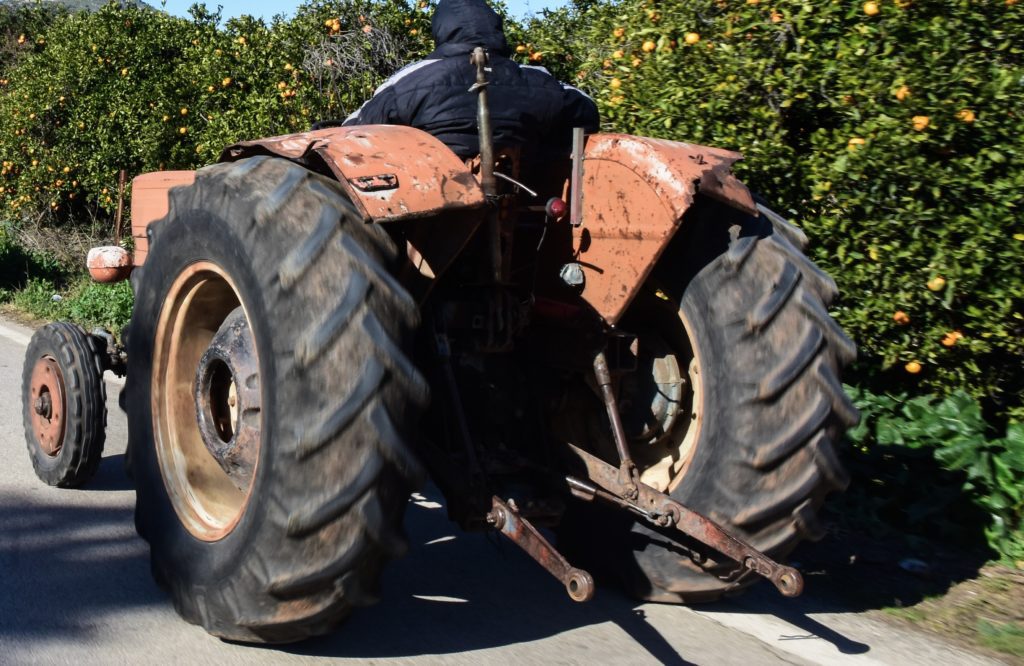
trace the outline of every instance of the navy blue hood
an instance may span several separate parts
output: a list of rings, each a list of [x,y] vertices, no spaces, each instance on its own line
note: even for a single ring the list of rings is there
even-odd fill
[[[471,53],[474,47],[484,46],[490,53],[508,57],[511,52],[503,32],[503,23],[501,17],[482,0],[441,0],[432,18],[432,32],[435,42],[435,50],[430,57],[448,57]]]

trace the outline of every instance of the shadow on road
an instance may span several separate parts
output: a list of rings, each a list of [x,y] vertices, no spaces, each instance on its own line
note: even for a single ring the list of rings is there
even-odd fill
[[[460,532],[447,518],[444,509],[428,501],[432,508],[411,503],[406,522],[412,546],[408,555],[385,571],[380,604],[358,612],[334,634],[283,648],[287,652],[304,655],[374,658],[454,653],[538,640],[584,626],[605,623],[612,623],[649,652],[652,658],[666,664],[689,664],[647,620],[644,611],[612,589],[600,588],[594,600],[584,605],[570,601],[562,586],[512,544],[481,534]],[[587,650],[586,644],[573,649]]]
[[[593,603],[571,603],[561,586],[514,546],[487,535],[461,533],[448,519],[435,491],[428,500],[410,503],[406,524],[412,546],[409,555],[385,570],[379,605],[359,610],[332,635],[277,649],[296,655],[371,658],[449,654],[537,641],[589,625],[611,624],[644,648],[654,660],[669,664],[688,664],[631,599],[602,584]],[[147,605],[165,609],[167,622],[179,622],[167,597],[150,578],[147,547],[134,533],[131,506],[79,506],[86,496],[108,504],[106,491],[130,488],[120,454],[106,458],[88,491],[0,492],[0,569],[5,577],[0,602],[0,639],[43,640],[50,636],[105,631],[106,616]],[[738,599],[705,606],[705,610],[775,615],[807,633],[779,636],[777,640],[825,639],[846,655],[868,653],[871,646],[852,640],[808,615],[822,612],[857,611],[892,605],[897,597],[904,605],[975,573],[981,562],[962,564],[957,575],[939,567],[933,579],[913,578],[890,562],[872,564],[870,541],[835,540],[796,551],[808,582],[805,596],[798,600],[781,599],[771,586],[760,584]],[[600,662],[600,646],[582,640],[569,648],[579,656],[589,652]],[[892,582],[901,577],[910,579],[908,587]]]
[[[167,603],[166,598],[150,578],[146,545],[134,535],[131,508],[75,505],[76,490],[58,492],[56,504],[48,489],[40,488],[38,493],[0,492],[0,570],[3,576],[0,598],[0,639],[30,640],[103,631],[104,615],[144,606]]]

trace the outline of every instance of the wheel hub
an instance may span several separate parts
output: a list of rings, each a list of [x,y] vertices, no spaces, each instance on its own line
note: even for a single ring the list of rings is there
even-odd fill
[[[50,356],[44,356],[37,361],[33,368],[30,384],[30,398],[33,406],[31,418],[33,434],[38,445],[46,455],[53,457],[59,454],[64,442],[65,412],[65,389],[62,375],[57,360]]]
[[[239,306],[229,314],[214,336],[199,361],[194,384],[194,394],[197,422],[204,445],[237,488],[244,491],[250,486],[257,459],[260,436],[260,390],[255,343],[243,309]]]

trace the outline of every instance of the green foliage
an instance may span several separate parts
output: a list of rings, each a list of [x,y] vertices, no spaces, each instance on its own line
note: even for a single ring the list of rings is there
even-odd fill
[[[323,72],[334,64],[323,60],[323,47],[348,36],[353,46],[369,48],[375,34],[399,35],[400,50],[408,59],[427,52],[430,43],[428,6],[414,7],[398,0],[379,3],[317,0],[300,8],[292,20],[275,19],[270,25],[248,16],[229,20],[221,27],[219,15],[195,6],[189,19],[176,18],[160,12],[111,4],[94,13],[58,16],[31,52],[24,55],[6,72],[0,99],[0,209],[11,217],[34,224],[43,219],[55,223],[110,216],[116,206],[117,172],[122,168],[133,174],[160,169],[195,168],[215,161],[222,148],[236,141],[305,130],[315,119],[343,117],[359,105],[390,70],[334,78],[331,88],[325,91]]]
[[[847,387],[862,414],[861,423],[847,434],[853,443],[854,466],[863,481],[847,501],[865,522],[881,516],[887,524],[923,536],[958,539],[976,529],[974,507],[985,515],[984,535],[989,546],[1010,562],[1024,559],[1024,424],[1010,424],[1004,437],[994,437],[982,416],[979,402],[961,390],[945,398],[878,395]],[[964,506],[963,499],[969,500],[971,506]]]
[[[69,320],[88,328],[99,326],[107,327],[117,334],[125,327],[130,319],[133,300],[133,295],[128,281],[107,285],[97,284],[85,276],[81,276],[60,289],[51,279],[30,278],[25,287],[13,294],[13,303],[19,308],[43,320]]]
[[[0,226],[0,291],[0,302],[7,302],[14,291],[24,287],[30,277],[38,277],[52,279],[58,279],[63,276],[64,270],[53,258],[40,254],[26,251],[16,243],[10,234],[6,226]]]
[[[861,345],[861,375],[875,387],[942,394],[960,386],[1004,416],[1021,408],[1024,391],[1024,240],[1020,192],[1024,191],[1024,140],[1020,131],[1024,94],[1024,5],[1000,2],[883,1],[878,15],[867,15],[859,4],[782,0],[772,3],[735,0],[606,0],[563,11],[537,30],[532,46],[544,53],[545,61],[562,62],[574,48],[578,66],[571,74],[598,99],[606,129],[706,144],[744,152],[739,175],[801,223],[813,238],[812,257],[837,279],[844,296],[836,311],[840,321]],[[907,314],[910,322],[900,326],[893,319],[896,310]],[[918,374],[903,370],[911,360],[923,366]],[[932,290],[925,285],[939,275],[946,281]],[[558,35],[558,25],[574,30],[572,35]]]
[[[987,647],[1004,653],[1024,658],[1024,626],[1020,623],[995,623],[984,620],[978,620],[977,627],[981,643]]]

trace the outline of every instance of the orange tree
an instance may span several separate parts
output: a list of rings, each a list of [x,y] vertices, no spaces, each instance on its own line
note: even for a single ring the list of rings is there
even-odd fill
[[[371,48],[377,35],[391,35],[406,60],[429,51],[429,5],[422,3],[315,0],[299,8],[294,18],[267,23],[247,16],[222,22],[218,15],[196,6],[188,19],[173,17],[160,12],[111,4],[94,13],[57,16],[0,74],[0,209],[9,221],[77,223],[87,216],[108,217],[115,206],[117,171],[122,168],[133,174],[155,169],[194,168],[214,161],[223,147],[236,141],[308,129],[313,120],[342,117],[356,107],[389,72],[352,72],[350,76],[336,76],[329,92],[313,74],[332,69],[333,62],[316,61],[324,46],[353,34],[361,38],[349,42],[357,48]]]
[[[860,380],[885,389],[947,393],[958,386],[985,400],[991,413],[1021,421],[1024,387],[1024,144],[1021,134],[1024,88],[1024,6],[1012,0],[985,2],[920,0],[826,3],[795,0],[625,0],[588,2],[544,16],[530,27],[533,44],[565,77],[573,76],[597,98],[607,129],[709,144],[744,152],[740,176],[810,231],[815,259],[836,277],[844,296],[835,313],[861,345]]]

